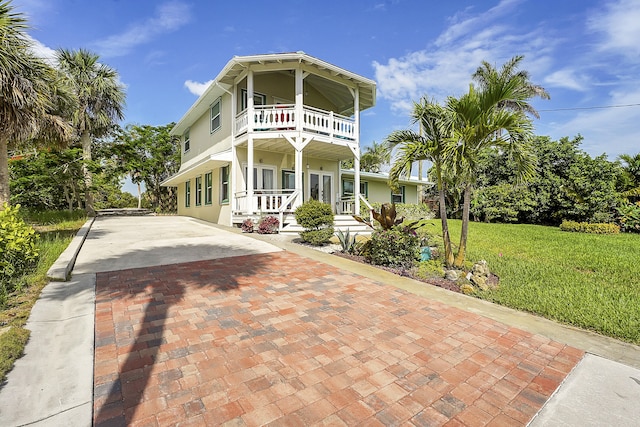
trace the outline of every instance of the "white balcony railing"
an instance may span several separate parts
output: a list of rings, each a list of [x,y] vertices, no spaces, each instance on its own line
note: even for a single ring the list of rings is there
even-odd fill
[[[356,140],[355,120],[351,118],[328,111],[306,106],[304,107],[301,122],[296,114],[295,105],[267,105],[263,106],[256,106],[250,119],[247,110],[241,112],[236,116],[235,125],[236,136],[248,131],[250,122],[254,132],[261,132],[285,130],[295,130],[301,128],[305,131],[327,136],[349,140]]]

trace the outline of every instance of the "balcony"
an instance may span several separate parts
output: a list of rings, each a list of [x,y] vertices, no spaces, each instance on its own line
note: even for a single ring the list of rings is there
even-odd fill
[[[251,118],[247,109],[241,112],[236,116],[235,125],[235,135],[239,136],[247,133],[250,123],[252,123],[252,131],[259,134],[269,132],[293,131],[300,130],[325,137],[331,140],[336,138],[347,141],[356,141],[357,137],[355,122],[353,118],[340,115],[333,112],[307,106],[303,107],[301,118],[297,117],[296,105],[280,105],[269,105],[255,106]]]

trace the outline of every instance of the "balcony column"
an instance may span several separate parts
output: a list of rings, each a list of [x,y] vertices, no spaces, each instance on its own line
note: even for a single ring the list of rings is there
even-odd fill
[[[253,214],[256,210],[256,204],[254,198],[254,184],[253,180],[254,158],[254,142],[253,137],[254,113],[254,78],[253,71],[249,69],[247,77],[247,103],[248,125],[247,159],[247,174],[246,178],[247,192],[247,207],[250,214]]]
[[[295,71],[295,111],[296,131],[303,131],[303,108],[304,102],[303,81],[304,77],[303,72],[299,64]]]
[[[356,155],[354,157],[354,179],[355,211],[356,216],[360,214],[360,129],[359,92],[359,88],[356,86],[354,94],[354,128],[355,142],[357,145]]]
[[[298,196],[294,202],[293,206],[293,210],[302,204],[303,196],[303,152],[301,148],[299,150],[300,145],[298,140],[296,146],[295,151],[295,188],[298,192]],[[297,137],[296,139],[301,139],[301,137]]]

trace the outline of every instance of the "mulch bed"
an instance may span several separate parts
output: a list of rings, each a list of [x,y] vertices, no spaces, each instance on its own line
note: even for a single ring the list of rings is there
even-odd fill
[[[332,254],[334,255],[354,261],[370,265],[377,268],[388,271],[397,275],[411,278],[418,281],[449,290],[454,292],[461,293],[459,284],[454,281],[443,278],[437,278],[437,277],[425,279],[417,276],[414,269],[396,268],[374,265],[366,261],[366,260],[363,256],[353,255],[337,251]]]

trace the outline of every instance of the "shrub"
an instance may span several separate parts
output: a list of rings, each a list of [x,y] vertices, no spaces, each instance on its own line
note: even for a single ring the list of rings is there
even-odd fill
[[[12,291],[11,279],[22,273],[28,268],[32,266],[37,259],[38,255],[35,244],[37,237],[33,228],[25,222],[19,215],[19,204],[12,207],[5,203],[3,209],[0,213],[0,293],[8,293]]]
[[[312,199],[304,203],[296,209],[295,214],[296,222],[305,229],[300,234],[303,241],[318,246],[322,245],[327,242],[333,236],[334,232],[333,226],[334,216],[330,205]]]
[[[340,242],[342,248],[342,252],[352,254],[356,252],[356,239],[358,235],[356,232],[353,236],[350,234],[350,230],[347,228],[346,232],[343,233],[341,229],[337,231],[337,236]]]
[[[635,204],[626,202],[628,203],[623,204],[616,209],[617,210],[618,218],[617,219],[623,231],[628,232],[640,232],[640,202],[636,202]]]
[[[419,239],[416,233],[412,230],[405,230],[399,227],[388,230],[377,230],[373,232],[371,236],[369,252],[366,257],[372,264],[390,266],[409,266],[420,259],[420,252]]]
[[[395,204],[395,208],[398,216],[408,220],[432,219],[435,218],[435,212],[425,203],[416,204],[406,203],[401,204]],[[360,203],[360,217],[369,218],[369,209],[364,203]],[[382,205],[383,204],[375,202],[370,204],[374,210],[379,211]]]
[[[259,234],[277,234],[279,229],[279,219],[274,216],[266,216],[260,220],[258,226],[258,230],[257,230]]]
[[[610,223],[593,223],[570,221],[564,221],[561,223],[560,228],[562,231],[577,232],[597,234],[617,234],[620,232],[620,228],[618,225]]]
[[[247,218],[242,222],[241,227],[242,231],[246,233],[252,233],[254,230],[254,224],[252,219],[251,218]]]
[[[427,261],[420,261],[416,274],[419,278],[424,279],[432,278],[436,277],[440,278],[444,277],[445,273],[443,264],[441,260],[436,259],[432,259]]]

